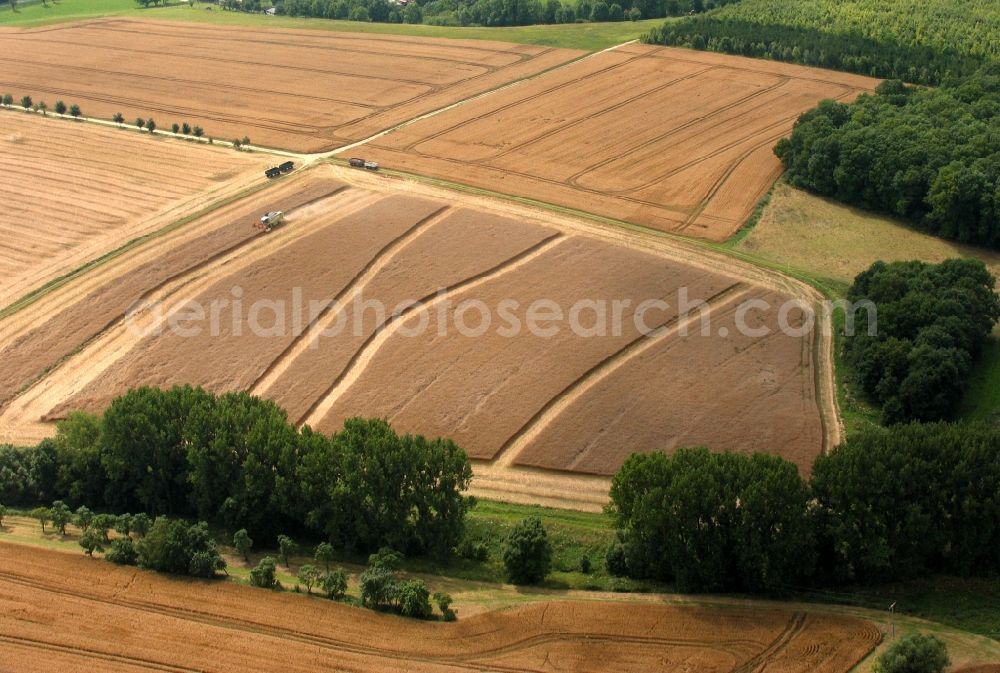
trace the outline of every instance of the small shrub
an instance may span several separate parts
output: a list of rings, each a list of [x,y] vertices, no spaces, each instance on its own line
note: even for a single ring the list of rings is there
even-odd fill
[[[628,575],[628,568],[626,550],[624,544],[619,541],[611,545],[608,549],[605,555],[605,566],[609,574],[618,577],[624,577]]]
[[[589,574],[592,569],[592,564],[589,556],[585,555],[580,558],[580,571],[585,574]]]
[[[429,590],[423,580],[416,579],[400,582],[397,588],[397,599],[400,613],[404,616],[413,618],[426,619],[430,617],[432,613]]]
[[[917,633],[910,633],[903,636],[890,646],[879,658],[873,668],[873,673],[942,673],[950,663],[946,646],[941,640],[932,635],[924,635]]]
[[[67,113],[67,106],[62,100],[58,100],[55,105],[54,111],[61,115]]]
[[[346,595],[347,589],[347,574],[344,569],[339,568],[331,572],[327,572],[323,574],[320,580],[321,589],[328,598],[338,600],[342,599]]]
[[[104,558],[118,565],[136,565],[138,561],[138,557],[133,540],[129,537],[115,539],[111,544],[111,548]]]
[[[550,572],[552,560],[552,547],[548,540],[546,531],[539,517],[528,517],[516,525],[503,544],[502,556],[508,580],[516,584],[533,584],[541,582]]]
[[[88,556],[92,556],[95,551],[103,551],[103,544],[104,542],[100,535],[94,530],[89,530],[83,534],[79,542],[80,545]]]
[[[252,586],[271,589],[278,588],[279,585],[276,578],[276,562],[274,558],[270,556],[266,556],[259,562],[257,566],[250,571],[249,581]]]

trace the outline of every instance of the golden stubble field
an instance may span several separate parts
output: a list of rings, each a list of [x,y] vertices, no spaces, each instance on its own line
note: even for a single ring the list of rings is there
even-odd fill
[[[354,415],[385,417],[400,431],[455,438],[475,462],[475,487],[495,497],[598,508],[606,501],[608,480],[628,454],[687,445],[783,455],[807,472],[813,460],[840,435],[830,389],[828,344],[816,330],[786,335],[776,322],[779,307],[794,298],[807,307],[819,300],[807,287],[710,253],[475,196],[459,200],[445,191],[321,164],[217,210],[66,286],[3,321],[0,356],[11,365],[0,371],[0,441],[30,443],[52,434],[55,422],[76,408],[99,413],[112,398],[136,386],[200,385],[216,392],[246,390],[278,402],[294,422],[332,433]],[[287,221],[268,235],[253,228],[260,212],[283,209]],[[172,328],[193,304],[203,309],[196,333]],[[528,314],[541,304],[554,305],[563,318],[532,324]],[[743,309],[743,320],[764,336],[740,336],[734,320]],[[744,308],[750,300],[770,308]]]
[[[66,553],[0,543],[0,660],[22,673],[71,673],[97,670],[237,673],[348,670],[363,673],[396,670],[433,673],[503,671],[646,672],[682,673],[693,669],[708,673],[846,673],[878,644],[882,636],[874,624],[855,618],[771,609],[680,607],[607,601],[533,603],[510,609],[481,613],[450,623],[419,622],[298,595],[271,592],[225,582],[176,579]]]

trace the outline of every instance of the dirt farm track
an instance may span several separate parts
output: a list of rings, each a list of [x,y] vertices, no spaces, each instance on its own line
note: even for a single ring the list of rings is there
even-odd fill
[[[765,609],[675,607],[604,602],[544,603],[479,614],[449,624],[417,622],[301,596],[267,592],[222,581],[202,582],[178,580],[75,555],[0,543],[0,670],[22,673],[68,673],[98,671],[195,673],[313,672],[319,670],[457,673],[474,671],[681,672],[692,670],[716,673],[845,673],[880,641],[880,632],[873,624],[854,618]]]
[[[807,474],[815,458],[841,440],[827,316],[807,314],[823,299],[815,289],[787,277],[650,229],[721,240],[737,230],[781,169],[770,148],[801,113],[823,98],[849,100],[876,84],[868,78],[776,63],[628,43],[595,54],[501,43],[109,19],[0,33],[0,91],[80,104],[92,118],[155,116],[161,129],[186,120],[221,138],[250,135],[255,144],[289,149],[300,170],[270,183],[259,173],[278,158],[11,110],[0,110],[0,146],[13,167],[0,178],[20,213],[0,215],[10,234],[0,245],[15,267],[0,289],[0,308],[53,278],[144,234],[156,234],[0,317],[0,441],[28,445],[54,433],[55,423],[76,409],[97,412],[134,386],[200,385],[215,392],[245,390],[276,401],[294,422],[332,433],[351,415],[386,417],[400,431],[455,438],[474,461],[474,492],[482,496],[596,510],[606,503],[610,477],[630,453],[692,446],[784,456]],[[374,174],[333,165],[345,146],[394,170]],[[167,329],[193,308],[209,309],[216,322],[193,334]],[[561,327],[530,332],[528,309],[556,305]],[[462,192],[407,178],[410,174],[442,179],[521,199]],[[626,228],[523,202],[540,202],[644,225]],[[261,213],[283,210],[287,223],[265,236],[252,226]],[[242,327],[260,318],[236,307],[270,305],[266,335]],[[461,330],[472,317],[476,339]]]
[[[235,32],[224,27],[111,19],[20,31],[0,31],[0,89],[31,95],[37,100],[80,102],[86,115],[107,119],[121,111],[127,120],[154,116],[161,126],[186,120],[218,139],[249,137],[255,144],[305,153],[332,151],[366,140],[365,154],[390,167],[691,236],[721,241],[736,232],[782,170],[771,147],[790,131],[797,116],[825,98],[847,101],[877,86],[872,78],[784,64],[687,50],[627,44],[595,54],[567,50],[490,42],[248,28]]]
[[[839,426],[832,400],[828,344],[815,330],[793,337],[776,328],[777,308],[793,297],[811,306],[819,297],[804,285],[706,251],[487,198],[455,195],[439,189],[322,164],[208,214],[57,291],[4,321],[0,355],[9,365],[0,372],[0,440],[27,445],[53,433],[53,423],[75,408],[98,412],[115,396],[136,385],[198,384],[217,392],[243,389],[277,401],[294,421],[331,433],[350,415],[383,416],[401,431],[452,437],[474,458],[474,491],[482,495],[598,510],[606,500],[609,477],[632,450],[691,445],[779,454],[808,470],[816,455],[839,440]],[[624,301],[619,330],[579,334],[563,325],[556,333],[503,335],[499,318],[474,339],[456,329],[462,306],[477,302],[491,308],[515,300],[515,318],[526,325],[525,307],[544,300],[568,307],[581,298]],[[231,327],[242,322],[223,312],[220,330],[190,334],[161,329],[193,301],[202,306],[225,305],[236,293],[248,304],[258,299],[281,302],[282,309],[265,323],[289,328],[265,335]],[[739,307],[751,298],[774,308],[746,313],[748,325],[769,330],[765,338],[738,337],[733,321]],[[287,212],[287,223],[266,236],[251,226],[258,213],[271,207]],[[710,319],[705,333],[701,310],[679,315],[681,288],[690,302],[703,303]],[[635,311],[653,299],[664,304],[641,315],[655,336],[640,334]],[[445,331],[413,329],[428,315],[445,322]],[[293,330],[296,292],[301,305],[317,305]],[[367,300],[378,300],[392,315],[363,309]]]

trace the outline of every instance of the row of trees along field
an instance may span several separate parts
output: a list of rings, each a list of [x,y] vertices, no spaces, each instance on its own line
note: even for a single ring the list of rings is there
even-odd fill
[[[1000,316],[1000,300],[995,291],[995,280],[980,260],[952,259],[936,265],[917,261],[888,263],[878,262],[857,277],[849,292],[848,299],[855,307],[854,322],[844,339],[845,358],[858,384],[870,400],[882,408],[884,423],[891,424],[912,421],[932,421],[950,418],[961,401],[970,375],[993,328]]]
[[[398,434],[382,420],[349,419],[339,433],[329,436],[290,424],[284,411],[270,402],[240,392],[218,396],[188,386],[168,389],[138,388],[113,401],[101,416],[77,412],[58,424],[57,436],[34,449],[0,451],[0,502],[7,504],[50,502],[54,499],[102,510],[192,517],[247,531],[259,541],[274,541],[279,533],[307,533],[351,552],[365,552],[388,546],[408,554],[447,554],[459,543],[471,499],[463,496],[472,475],[466,454],[450,440]]]
[[[714,11],[666,23],[643,38],[650,43],[690,47],[746,56],[762,57],[926,84],[937,84],[948,78],[969,75],[984,63],[1000,58],[1000,4],[992,0],[856,0],[847,3],[833,0],[744,0]]]
[[[275,0],[274,5],[277,14],[332,19],[376,22],[468,26],[500,26],[634,20],[683,15],[719,7],[737,0],[613,0],[580,0],[576,2],[562,2],[558,0],[417,0],[401,5],[385,0]],[[225,8],[242,11],[260,11],[262,7],[260,0],[240,3],[236,0],[227,0]]]
[[[810,586],[880,583],[942,573],[964,576],[995,576],[1000,567],[1000,430],[993,427],[943,424],[909,424],[890,429],[872,427],[851,436],[844,444],[816,461],[811,482],[804,481],[793,464],[773,456],[712,453],[704,449],[682,449],[670,457],[662,453],[632,455],[613,479],[610,507],[622,540],[608,554],[609,571],[674,583],[684,591],[721,591],[778,592]]]
[[[970,77],[933,89],[909,87],[897,81],[882,82],[875,95],[861,97],[851,105],[827,100],[800,118],[790,138],[781,140],[775,149],[788,172],[788,179],[792,185],[857,206],[904,218],[929,233],[962,242],[1000,248],[1000,64],[989,64]]]

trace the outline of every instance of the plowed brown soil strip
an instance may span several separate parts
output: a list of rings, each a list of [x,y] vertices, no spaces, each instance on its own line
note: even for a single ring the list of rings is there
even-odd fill
[[[257,144],[307,152],[328,150],[366,137],[407,120],[571,60],[582,52],[494,42],[449,40],[297,30],[238,28],[114,19],[0,34],[0,88],[40,100],[78,102],[88,116],[108,118],[121,111],[127,120],[152,116],[161,124],[185,121],[204,127],[207,135],[225,139],[248,136]]]
[[[348,670],[360,673],[402,670],[418,672],[523,671],[635,672],[655,670],[667,673],[845,673],[874,647],[880,636],[874,625],[853,618],[763,609],[683,607],[605,602],[537,603],[506,610],[478,614],[449,624],[411,621],[304,596],[269,592],[225,582],[174,579],[61,552],[0,544],[0,659],[18,670],[45,673],[103,670],[238,673],[285,671]]]
[[[98,126],[42,117],[5,109],[0,112],[0,156],[4,157],[0,180],[3,206],[0,210],[0,257],[4,262],[4,272],[0,278],[0,309],[34,289],[140,236],[145,235],[264,178],[262,171],[267,158],[204,145],[186,144]]]
[[[730,236],[741,225],[780,172],[780,164],[770,149],[778,138],[789,132],[797,116],[825,98],[849,100],[878,82],[859,76],[720,55],[640,45],[626,45],[398,130],[373,142],[365,151],[385,165],[650,226],[716,240]]]

